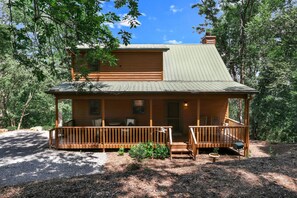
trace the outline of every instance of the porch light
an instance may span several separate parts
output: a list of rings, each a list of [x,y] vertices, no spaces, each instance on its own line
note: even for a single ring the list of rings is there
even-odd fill
[[[188,102],[186,101],[184,101],[184,107],[188,107]]]

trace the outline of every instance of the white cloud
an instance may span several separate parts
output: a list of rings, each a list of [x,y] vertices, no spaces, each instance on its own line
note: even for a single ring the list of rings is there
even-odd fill
[[[108,27],[114,29],[115,27],[113,23],[109,22],[105,22],[104,25],[110,26]]]
[[[166,43],[171,44],[181,44],[183,42],[181,41],[173,40],[170,40],[166,41]]]
[[[142,14],[140,15],[145,17],[147,15],[144,13],[140,13]]]
[[[174,13],[174,14],[178,12],[182,12],[184,10],[182,8],[178,8],[174,5],[171,5],[170,7],[170,11]]]

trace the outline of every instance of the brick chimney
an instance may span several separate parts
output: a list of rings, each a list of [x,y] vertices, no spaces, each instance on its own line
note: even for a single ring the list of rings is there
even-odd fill
[[[205,35],[202,39],[202,44],[216,44],[216,36],[210,36],[212,35],[208,32],[207,31]]]

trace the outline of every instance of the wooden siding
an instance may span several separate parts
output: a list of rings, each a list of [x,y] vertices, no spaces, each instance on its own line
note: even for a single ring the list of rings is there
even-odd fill
[[[136,120],[136,125],[143,126],[148,126],[149,124],[149,101],[145,99],[145,113],[143,114],[133,114],[132,109],[132,103],[133,99],[120,99],[116,100],[106,100],[105,103],[105,111],[106,125],[108,125],[110,121],[120,121],[123,125],[126,118],[135,118]],[[75,120],[75,124],[78,126],[92,126],[92,120],[95,119],[100,118],[103,116],[101,114],[96,116],[97,115],[90,115],[89,110],[89,100],[85,100],[84,99],[80,100],[73,100],[73,119]],[[142,99],[140,98],[134,98],[137,99]]]
[[[214,96],[205,97],[201,97],[200,102],[200,117],[201,119],[206,117],[207,118],[207,122],[206,124],[202,122],[201,123],[200,125],[213,125],[215,124],[211,121],[215,120],[213,119],[218,117],[219,123],[216,124],[223,124],[225,121],[225,117],[228,113],[228,97],[226,96],[218,96],[214,95]],[[188,126],[192,125],[196,125],[197,121],[197,99],[193,100],[194,99],[189,99],[187,100],[186,97],[184,101],[187,101],[189,107],[184,107],[181,103],[182,107],[182,115],[183,129],[184,133],[188,133]]]
[[[145,99],[145,110],[144,114],[133,114],[132,109],[132,103],[133,99],[142,99],[142,97],[140,96],[136,98],[125,99],[121,99],[119,96],[118,99],[111,99],[105,100],[105,110],[106,126],[111,121],[120,121],[123,125],[126,118],[136,118],[136,125],[141,126],[149,126],[149,111],[150,113],[149,104],[149,100]],[[218,124],[222,125],[226,121],[225,116],[228,110],[228,96],[214,96],[212,97],[202,97],[200,101],[200,117],[207,117],[207,123],[202,125],[211,125]],[[192,125],[196,125],[197,121],[197,99],[184,98],[186,100],[175,100],[180,102],[180,122],[181,130],[184,134],[188,134],[188,126]],[[92,126],[92,120],[103,117],[100,115],[90,115],[89,110],[89,100],[85,99],[74,99],[72,103],[73,105],[73,118],[75,121],[76,126]],[[158,126],[167,125],[167,119],[166,115],[167,107],[167,102],[172,100],[164,99],[152,99],[152,112],[153,124]],[[220,123],[212,123],[215,117]],[[183,106],[184,101],[187,101],[188,107]],[[96,97],[99,99],[101,97]]]
[[[143,80],[154,81],[158,81],[163,79],[163,52],[115,52],[113,53],[118,60],[117,66],[110,66],[101,63],[99,71],[90,73],[88,77],[94,81],[130,81],[137,80],[135,81]],[[72,78],[74,79],[76,72],[72,70]]]

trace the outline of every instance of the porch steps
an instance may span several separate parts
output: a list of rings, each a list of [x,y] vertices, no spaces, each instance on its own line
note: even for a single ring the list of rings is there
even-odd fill
[[[189,147],[188,143],[184,142],[174,142],[171,144],[170,155],[171,160],[173,157],[176,158],[182,158],[189,157],[194,159],[192,150],[189,149]]]

